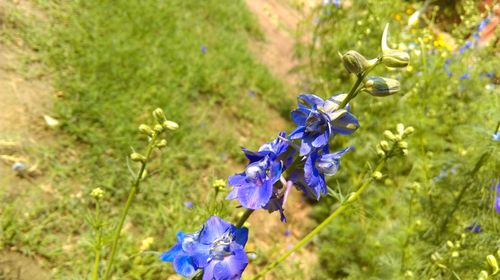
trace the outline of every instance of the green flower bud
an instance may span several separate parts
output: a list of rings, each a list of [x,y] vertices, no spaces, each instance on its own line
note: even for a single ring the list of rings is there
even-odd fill
[[[396,137],[390,130],[385,130],[384,132],[384,136],[389,140],[391,141],[395,141]]]
[[[359,199],[359,197],[355,192],[351,192],[348,196],[347,201],[348,203],[352,203]]]
[[[389,67],[398,68],[402,68],[408,66],[410,58],[408,53],[407,53],[403,51],[398,51],[394,50],[382,56],[382,62],[385,66]]]
[[[161,139],[156,145],[156,147],[161,148],[165,147],[166,145],[167,147],[167,140],[165,139]]]
[[[372,173],[372,178],[376,180],[378,180],[382,179],[383,175],[381,172],[377,171],[376,171]]]
[[[389,24],[386,24],[383,33],[381,42],[382,54],[382,63],[388,67],[395,67],[399,68],[402,67],[406,67],[409,63],[409,54],[405,52],[396,50],[389,48],[387,43],[388,31]]]
[[[164,129],[164,127],[162,125],[158,124],[157,123],[154,127],[154,129],[157,133],[161,133]]]
[[[404,133],[404,124],[400,123],[398,123],[396,127],[396,131],[397,131],[399,135],[403,135]]]
[[[100,188],[96,188],[92,190],[91,194],[90,194],[93,198],[98,199],[102,198],[104,195],[104,191]]]
[[[408,150],[406,149],[402,149],[401,151],[403,156],[406,156],[404,157],[408,156]]]
[[[407,149],[408,147],[408,143],[404,141],[400,141],[402,142],[398,142],[398,147],[402,149]]]
[[[145,156],[142,155],[138,153],[135,152],[130,155],[131,160],[138,162],[144,162],[146,160]]]
[[[163,122],[163,126],[168,129],[171,130],[175,130],[179,128],[179,125],[176,123],[172,121],[167,120]]]
[[[498,263],[494,255],[488,255],[486,258],[487,262],[493,269],[493,274],[497,273],[499,269]]]
[[[487,271],[483,270],[479,273],[478,278],[478,280],[487,280],[489,276]]]
[[[377,146],[376,151],[378,156],[383,157],[385,157],[385,153],[381,148],[380,146]]]
[[[382,150],[386,151],[386,152],[390,150],[390,147],[388,142],[384,140],[382,140],[379,144],[382,149]]]
[[[400,84],[398,80],[388,78],[378,77],[369,77],[364,85],[363,91],[364,91],[372,95],[377,97],[381,97],[391,95],[399,91],[400,89]]]
[[[454,245],[452,241],[448,240],[446,243],[446,245],[450,248],[454,248]]]
[[[405,129],[403,134],[406,136],[407,136],[413,133],[415,130],[412,126],[410,126],[406,128]]]
[[[138,128],[140,132],[147,135],[151,135],[153,134],[153,130],[148,125],[142,124]]]
[[[459,256],[459,252],[455,251],[453,251],[451,255],[452,258],[458,258]]]
[[[369,68],[373,66],[376,62],[376,60],[367,60],[364,56],[357,52],[353,50],[350,50],[343,55],[339,53],[339,55],[346,70],[350,73],[356,74],[357,75],[362,73]]]
[[[158,108],[153,111],[153,116],[156,120],[160,124],[164,122],[166,119],[164,112],[161,108]]]

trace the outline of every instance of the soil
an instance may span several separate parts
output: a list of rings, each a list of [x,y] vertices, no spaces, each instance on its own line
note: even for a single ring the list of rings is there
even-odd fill
[[[48,143],[53,143],[54,137],[51,132],[47,131],[43,116],[51,112],[51,97],[53,91],[47,79],[38,76],[39,65],[31,60],[34,56],[31,52],[15,34],[8,40],[4,40],[3,31],[12,13],[19,11],[28,16],[39,16],[40,14],[32,7],[28,1],[14,1],[0,0],[0,102],[0,182],[0,192],[7,193],[9,197],[18,197],[25,189],[41,186],[44,179],[38,167],[39,160],[30,151],[39,149]],[[43,280],[49,278],[50,273],[42,266],[37,258],[24,255],[17,250],[16,246],[2,248],[0,244],[0,279],[12,279],[21,280],[36,279]],[[21,163],[25,166],[25,170],[18,172],[12,171],[12,165]],[[27,59],[30,63],[24,63]]]

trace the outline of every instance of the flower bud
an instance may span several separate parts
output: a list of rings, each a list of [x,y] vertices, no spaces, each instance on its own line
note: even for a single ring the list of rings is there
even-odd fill
[[[157,133],[161,133],[164,129],[164,127],[162,125],[158,124],[157,123],[154,127],[154,129]]]
[[[157,122],[161,124],[162,122],[166,120],[165,114],[164,113],[162,109],[160,108],[158,108],[153,111],[153,115]]]
[[[352,192],[348,195],[347,201],[348,203],[352,203],[359,199],[359,195],[356,194],[358,193]]]
[[[396,127],[396,131],[397,131],[399,135],[403,135],[404,133],[404,124],[400,123],[398,123]]]
[[[400,84],[398,80],[388,78],[378,77],[369,77],[365,83],[363,90],[372,95],[377,97],[381,97],[391,95],[399,91],[400,89]]]
[[[395,135],[389,130],[385,130],[384,133],[384,135],[388,140],[393,141],[396,139]]]
[[[400,150],[402,151],[402,155],[406,157],[408,155],[408,151],[409,150],[405,149]]]
[[[379,142],[381,148],[383,149],[381,150],[387,151],[391,150],[390,149],[389,143],[387,141],[383,140],[381,142],[380,140],[380,144]]]
[[[410,127],[405,128],[404,133],[405,136],[407,136],[413,133],[415,130],[412,126],[408,126]]]
[[[387,43],[388,29],[389,25],[387,23],[383,32],[381,43],[382,53],[382,62],[385,66],[390,67],[397,67],[395,68],[406,67],[409,63],[409,54],[405,52],[389,48]]]
[[[145,124],[141,124],[138,129],[139,129],[140,132],[147,135],[151,135],[153,134],[153,130],[149,126]]]
[[[139,162],[143,162],[147,159],[144,156],[138,153],[135,152],[130,155],[131,160]]]
[[[364,56],[357,52],[353,50],[350,50],[343,55],[339,53],[339,55],[346,70],[350,73],[356,74],[356,75],[360,74],[366,70],[370,67],[374,65],[375,61],[373,60],[368,61]]]
[[[446,243],[446,245],[450,248],[454,248],[454,245],[452,241],[448,240]]]
[[[372,173],[372,178],[376,180],[378,180],[382,179],[383,175],[381,172],[377,171],[376,171]]]
[[[175,130],[179,128],[179,125],[175,122],[167,120],[163,122],[163,126],[168,129],[171,130]]]
[[[458,258],[459,257],[459,253],[457,251],[453,251],[451,255],[452,258]]]
[[[166,145],[167,147],[167,140],[165,139],[161,139],[156,145],[156,147],[161,148],[165,147]]]
[[[478,280],[487,280],[489,276],[487,271],[483,270],[479,273]]]
[[[498,272],[499,268],[498,263],[495,257],[496,256],[490,255],[489,254],[486,258],[487,262],[493,269],[494,273]]]
[[[389,67],[398,68],[402,68],[408,66],[410,58],[408,53],[401,51],[394,50],[392,51],[387,53],[382,56],[382,62],[385,66]]]
[[[103,197],[104,195],[104,191],[100,188],[96,188],[94,189],[93,189],[90,195],[96,199],[99,199]]]
[[[383,157],[385,157],[385,153],[381,148],[380,146],[377,146],[376,151],[378,156]]]
[[[400,141],[402,142],[398,142],[398,147],[402,149],[407,149],[408,147],[408,143],[404,141]]]

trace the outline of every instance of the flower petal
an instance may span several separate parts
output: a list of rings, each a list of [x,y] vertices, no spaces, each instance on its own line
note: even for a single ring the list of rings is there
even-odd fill
[[[245,173],[239,173],[228,177],[228,184],[232,186],[237,187],[247,184]]]
[[[203,276],[202,280],[213,280],[214,278],[214,269],[215,265],[219,262],[213,261],[211,261],[203,270]]]
[[[243,207],[250,209],[258,209],[262,207],[267,204],[272,194],[272,183],[266,180],[262,186],[251,186],[238,189],[238,198]]]
[[[210,244],[214,241],[222,236],[225,232],[231,228],[231,224],[228,223],[217,216],[211,216],[207,221],[204,228],[203,229],[200,233],[200,242],[204,244]]]
[[[303,156],[309,154],[312,150],[312,143],[314,139],[311,135],[306,135],[302,140],[300,150],[300,156]]]
[[[176,273],[181,275],[187,278],[190,278],[195,273],[197,269],[194,264],[192,259],[189,255],[185,254],[180,254],[175,257],[175,258],[173,262],[173,266]]]
[[[312,146],[316,148],[320,148],[325,146],[328,145],[329,136],[329,132],[328,131],[324,131],[324,132],[316,137],[312,143]]]
[[[346,134],[351,134],[360,126],[358,121],[354,115],[348,112],[347,112],[331,123],[332,129],[335,132],[341,134],[348,135]]]
[[[168,262],[173,262],[175,257],[180,253],[182,252],[182,243],[177,243],[171,248],[167,251],[161,254],[160,259],[161,261]]]
[[[246,267],[248,263],[248,257],[243,249],[238,249],[233,252],[233,255],[226,257],[221,261],[216,264],[213,271],[214,279],[219,280],[228,280],[239,279],[242,273]]]
[[[312,107],[312,105],[321,106],[325,105],[324,104],[324,100],[317,96],[313,94],[302,94],[298,96],[298,101],[304,103],[304,102]]]
[[[309,116],[310,110],[305,108],[299,108],[291,112],[291,115],[292,121],[298,125],[304,125],[308,116]]]
[[[233,227],[232,231],[234,236],[234,241],[244,247],[248,239],[248,228],[243,227],[239,228],[234,226]]]
[[[305,130],[305,126],[299,126],[293,130],[289,135],[289,138],[292,139],[298,139],[303,137],[304,135]]]

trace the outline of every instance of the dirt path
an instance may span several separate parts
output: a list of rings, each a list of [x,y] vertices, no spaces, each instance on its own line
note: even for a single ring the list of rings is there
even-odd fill
[[[251,49],[260,61],[265,65],[279,78],[283,81],[290,98],[295,98],[299,93],[300,78],[298,74],[291,72],[298,64],[294,57],[294,47],[296,39],[296,28],[302,16],[300,12],[292,7],[289,0],[247,0],[246,2],[250,10],[256,17],[265,36],[265,42],[250,42]],[[285,213],[287,217],[287,223],[281,223],[277,212],[270,216],[264,211],[258,211],[249,219],[250,227],[255,230],[250,240],[255,240],[251,245],[266,251],[271,251],[272,255],[265,256],[270,260],[275,259],[292,246],[307,233],[311,226],[308,216],[311,208],[304,200],[299,192],[294,189],[289,200],[285,206]],[[305,276],[312,275],[308,272],[314,269],[317,258],[313,247],[302,249],[299,253],[288,258],[286,266],[298,263]],[[304,1],[303,9],[307,9],[315,1]],[[250,271],[254,272],[255,267],[250,265]]]
[[[0,191],[2,198],[11,201],[23,197],[30,190],[44,185],[44,180],[40,175],[38,153],[46,144],[51,142],[54,136],[49,132],[43,118],[51,109],[51,95],[53,91],[48,81],[38,76],[39,66],[32,61],[25,64],[26,59],[30,60],[30,51],[15,34],[9,33],[11,39],[7,40],[4,32],[9,24],[11,15],[17,11],[29,16],[36,14],[27,1],[19,2],[0,0],[0,152]],[[0,262],[0,279],[38,279],[42,280],[49,279],[49,273],[40,265],[40,261],[19,252],[15,245],[0,244]],[[27,205],[23,205],[24,211],[28,211]],[[4,205],[5,201],[0,201]]]

